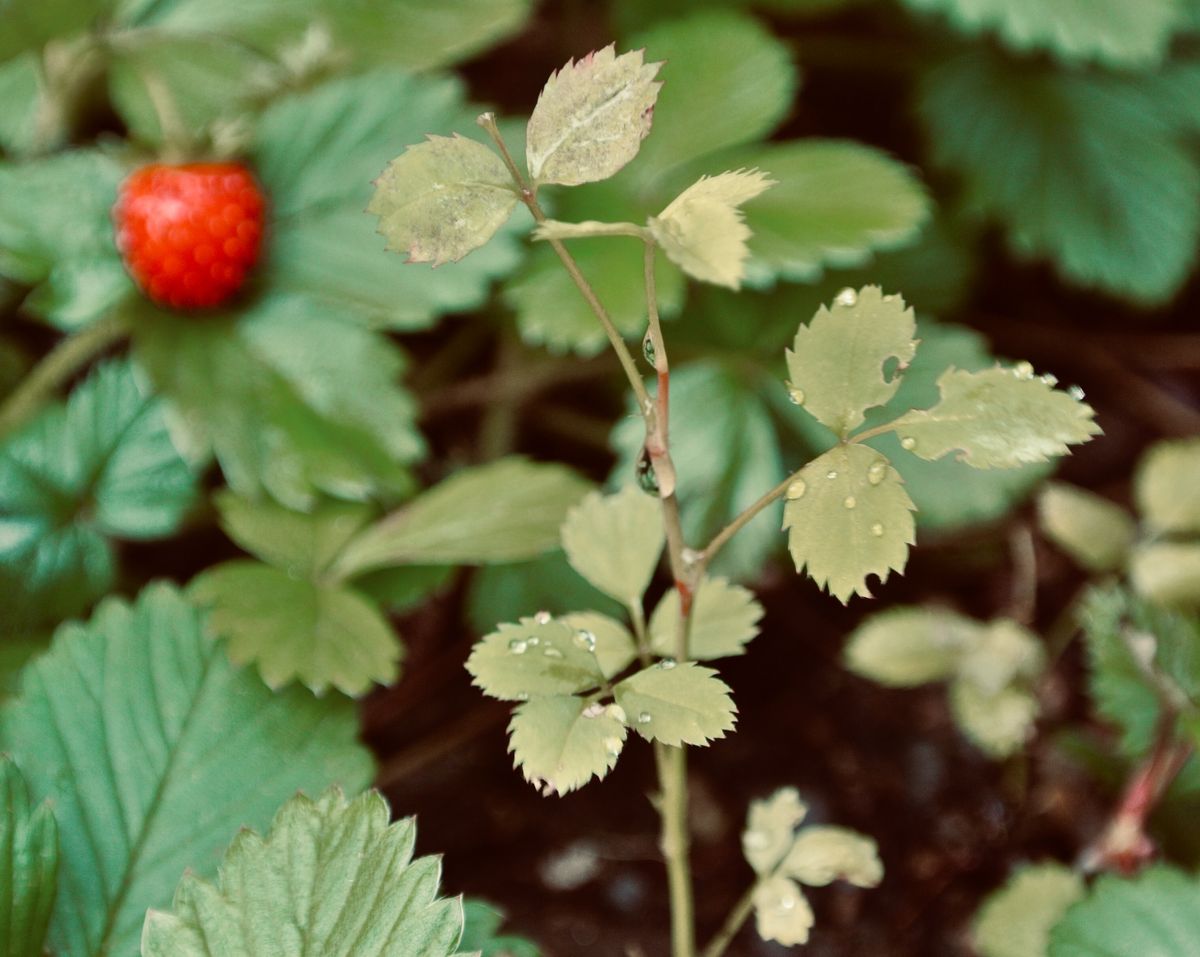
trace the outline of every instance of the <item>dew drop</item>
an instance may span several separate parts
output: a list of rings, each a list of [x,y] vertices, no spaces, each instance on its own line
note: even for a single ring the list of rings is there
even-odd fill
[[[1018,379],[1027,380],[1032,378],[1034,374],[1034,369],[1031,363],[1027,361],[1020,361],[1013,367],[1012,372]]]
[[[528,638],[528,643],[531,648],[540,644],[540,638],[535,635]]]
[[[839,305],[847,307],[853,307],[858,302],[858,295],[856,291],[848,287],[842,289],[835,298],[835,302]]]
[[[763,850],[770,844],[770,838],[764,832],[757,830],[746,831],[744,838],[744,845],[751,850]]]
[[[703,553],[697,550],[686,547],[681,550],[680,558],[685,566],[694,566],[703,559]]]
[[[782,897],[779,902],[779,909],[783,911],[793,911],[797,905],[794,897],[788,896],[786,897]]]
[[[533,620],[539,625],[545,625],[550,623],[552,619],[551,615],[547,610],[543,610],[536,613]]]
[[[911,436],[907,436],[902,438],[900,442],[902,448],[909,451],[915,449],[917,443],[915,438]]]
[[[527,702],[529,699],[529,694],[525,692],[521,692],[516,695],[516,700],[523,702]]]
[[[592,719],[596,718],[602,715],[605,709],[604,706],[597,702],[590,705],[582,711],[581,716],[585,718]]]
[[[882,537],[884,533],[884,526],[880,523],[875,523],[870,527],[871,534],[875,537]]]
[[[636,476],[639,487],[646,493],[657,496],[660,490],[657,476],[648,452],[643,448],[636,464]]]
[[[564,657],[563,652],[554,646],[550,645],[543,649],[543,656],[548,658],[559,659]]]
[[[883,482],[887,472],[887,463],[882,460],[877,460],[868,468],[867,477],[869,484],[873,486],[877,486]]]
[[[609,737],[604,739],[604,746],[607,754],[614,758],[620,755],[623,743],[621,739],[616,737]]]
[[[675,668],[677,663],[673,658],[664,658],[658,663],[658,667],[663,670],[669,670]]]
[[[1067,391],[1069,396],[1076,401],[1083,401],[1085,397],[1085,392],[1079,385],[1071,385]]]
[[[574,634],[573,639],[574,643],[583,650],[594,653],[597,640],[595,634],[586,630],[579,630]]]
[[[516,655],[524,654],[528,647],[528,643],[525,639],[516,638],[509,640],[508,647],[510,653]]]
[[[652,720],[652,716],[649,712],[643,711],[638,716],[637,720],[639,724],[649,724]]]
[[[789,390],[788,394],[791,402],[796,405],[803,405],[806,398],[804,391],[794,387]]]
[[[834,480],[838,478],[838,474],[837,470],[830,469],[826,474],[826,478],[829,480]]]
[[[656,350],[653,338],[649,332],[644,336],[642,344],[643,354],[647,362],[652,366],[656,366]]]
[[[1041,382],[1051,387],[1057,385],[1058,381],[1057,377],[1049,372],[1040,377]]]
[[[853,496],[848,496],[844,499],[843,504],[846,509],[854,509],[857,504],[857,499]]]
[[[789,484],[786,495],[789,500],[794,500],[802,498],[807,490],[807,483],[802,479],[797,479]]]

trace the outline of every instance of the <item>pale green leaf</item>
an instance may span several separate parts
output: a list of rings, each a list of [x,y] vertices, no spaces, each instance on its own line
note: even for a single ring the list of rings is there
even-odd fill
[[[661,505],[657,498],[646,494],[633,485],[626,485],[619,492],[609,495],[592,492],[568,512],[561,531],[564,551],[575,570],[597,588],[627,606],[639,601],[650,581],[659,562],[665,539]]]
[[[1139,464],[1135,480],[1135,498],[1140,515],[1153,530],[1174,533],[1200,532],[1200,484],[1195,480],[1200,471],[1200,439],[1186,439],[1159,443],[1151,448]]]
[[[809,463],[790,486],[784,512],[783,528],[789,531],[788,544],[797,572],[807,572],[818,585],[845,604],[853,594],[869,596],[868,576],[875,575],[883,583],[892,570],[903,571],[909,547],[915,542],[914,507],[897,472],[882,454],[862,445],[839,445]]]
[[[649,230],[666,255],[693,279],[738,289],[745,275],[745,262],[749,254],[747,242],[752,232],[745,224],[741,205],[759,195],[776,182],[758,170],[738,170],[700,179],[677,197],[656,217],[649,218]]]
[[[954,675],[967,648],[979,640],[984,628],[978,622],[948,610],[922,607],[896,607],[868,617],[850,636],[844,654],[847,667],[857,674],[891,687],[908,687],[946,679]]]
[[[989,695],[997,694],[1008,686],[1038,677],[1045,663],[1043,647],[1038,637],[1014,620],[998,619],[980,630],[964,646],[956,669],[959,679],[969,682],[982,692]]]
[[[949,368],[938,380],[941,399],[932,409],[909,412],[893,422],[903,448],[931,461],[958,450],[958,460],[976,468],[1009,468],[1069,453],[1069,445],[1085,442],[1101,431],[1094,419],[1093,408],[1018,366],[1012,370],[998,367],[974,373]]]
[[[960,678],[951,683],[950,690],[950,702],[956,722],[966,735],[985,752],[995,758],[1007,757],[1020,749],[1032,735],[1039,708],[1036,696],[1023,687],[1007,686],[994,693],[989,693],[971,681]]]
[[[16,626],[53,622],[82,611],[113,584],[115,569],[112,539],[159,539],[177,530],[196,498],[195,477],[171,441],[162,404],[124,360],[99,365],[72,393],[66,403],[50,407],[0,445],[0,593],[7,595],[6,624]]]
[[[1162,606],[1183,609],[1195,609],[1200,606],[1200,543],[1159,542],[1140,546],[1132,554],[1129,571],[1132,586],[1140,595]]]
[[[26,50],[36,50],[52,39],[84,32],[109,16],[118,0],[6,0],[0,7],[0,14],[4,19],[4,29],[0,36],[0,63]]]
[[[706,660],[743,654],[746,645],[759,634],[758,623],[764,611],[750,590],[720,577],[706,577],[700,584],[693,597],[692,619],[688,637],[688,659]],[[675,654],[676,629],[680,611],[679,593],[675,588],[666,592],[653,612],[649,625],[651,648],[657,654],[665,657]]]
[[[45,85],[40,66],[40,57],[36,52],[29,51],[0,65],[0,102],[4,102],[7,108],[0,115],[0,147],[14,157],[21,157],[37,150],[39,135],[37,121],[45,100]]]
[[[297,680],[321,695],[331,686],[349,695],[364,695],[374,683],[387,684],[396,679],[403,648],[377,606],[353,588],[310,578],[255,561],[235,560],[212,567],[194,579],[188,591],[195,602],[210,608],[209,623],[213,634],[227,640],[228,655],[235,664],[255,663],[267,686],[277,689]]]
[[[625,710],[630,726],[648,740],[656,740],[669,746],[706,745],[713,739],[722,737],[734,727],[736,708],[730,696],[730,689],[717,676],[717,672],[692,662],[677,664],[668,660],[644,669],[620,682],[614,689],[616,701]]]
[[[367,211],[379,216],[379,230],[388,240],[388,248],[408,254],[408,262],[430,262],[433,266],[456,261],[487,242],[507,220],[518,202],[511,178],[498,154],[479,142],[459,136],[447,137],[429,135],[425,143],[410,146],[388,165],[376,183],[376,190]]]
[[[964,202],[972,212],[1005,225],[1009,247],[1023,258],[1051,259],[1065,280],[1150,305],[1168,301],[1191,274],[1200,237],[1200,166],[1195,161],[1176,112],[1186,93],[1165,91],[1143,75],[1052,69],[1047,65],[979,52],[956,58],[927,74],[920,101],[934,161],[955,173],[964,186]],[[1137,15],[1140,5],[1127,5],[1131,15]]]
[[[974,945],[982,957],[1047,957],[1051,930],[1072,905],[1084,897],[1086,890],[1080,875],[1064,865],[1052,862],[1024,867],[1011,877],[1004,886],[990,895],[976,917],[973,932]]]
[[[843,880],[859,887],[876,887],[883,878],[883,868],[875,841],[845,827],[813,825],[800,830],[790,850],[780,865],[779,872],[804,884],[815,886],[825,886],[836,880]]]
[[[586,644],[590,644],[604,677],[608,679],[614,678],[633,662],[638,654],[635,639],[626,626],[602,613],[587,611],[571,613],[561,616],[561,621],[585,637],[581,639]]]
[[[886,404],[900,387],[902,375],[917,351],[915,315],[898,295],[885,295],[878,286],[867,286],[857,292],[847,289],[837,296],[830,307],[823,306],[808,324],[799,326],[792,348],[786,354],[792,400],[843,439],[864,422],[865,410]]]
[[[586,636],[562,621],[541,614],[515,623],[500,624],[498,629],[476,643],[465,667],[486,695],[506,700],[521,700],[540,695],[560,695],[589,691],[603,684],[605,676]]]
[[[742,847],[745,858],[758,875],[768,875],[777,868],[794,844],[795,830],[807,815],[807,806],[800,800],[798,792],[793,786],[778,790],[768,798],[753,800],[748,811],[746,830],[742,833]]]
[[[0,947],[7,957],[41,957],[55,896],[58,862],[57,828],[50,805],[44,804],[31,808],[26,782],[11,759],[0,756]]]
[[[904,0],[914,10],[944,14],[961,29],[972,34],[995,30],[1006,45],[1020,52],[1049,51],[1068,63],[1096,60],[1115,67],[1146,67],[1160,62],[1166,51],[1169,39],[1179,19],[1177,0],[1137,0],[1136,4],[1121,0],[1041,0]]]
[[[369,791],[350,801],[333,788],[314,801],[302,794],[286,802],[276,815],[266,836],[244,829],[234,839],[221,862],[219,879],[213,884],[187,873],[179,885],[169,911],[152,910],[146,917],[141,954],[146,957],[284,957],[300,954],[319,954],[325,957],[448,957],[456,952],[463,926],[462,900],[437,898],[441,867],[437,857],[413,858],[416,825],[411,817],[389,825],[389,807],[379,792]]]
[[[357,721],[352,703],[336,694],[319,701],[302,689],[273,694],[253,672],[235,669],[220,646],[204,634],[200,614],[170,585],[151,585],[132,606],[113,598],[100,605],[90,622],[60,627],[50,651],[23,671],[21,696],[0,711],[0,745],[20,762],[36,798],[51,800],[58,823],[61,849],[59,887],[48,938],[51,951],[65,955],[136,953],[146,908],[166,906],[173,884],[188,867],[204,875],[215,871],[218,852],[240,825],[263,826],[281,802],[301,788],[321,789],[336,781],[355,791],[369,782],[371,759],[357,742]]]
[[[541,950],[532,942],[526,938],[500,933],[505,916],[493,906],[479,899],[465,899],[464,904],[464,925],[463,937],[459,945],[460,952],[479,952],[480,957],[541,957]]]
[[[568,64],[552,75],[542,91],[527,126],[526,151],[529,172],[535,182],[574,185],[606,179],[632,160],[650,129],[652,114],[661,83],[653,81],[661,63],[644,63],[641,49],[616,56],[613,44]]]
[[[1054,927],[1050,935],[1049,957],[1196,957],[1200,957],[1200,886],[1195,877],[1160,864],[1131,879],[1122,879],[1114,875],[1102,875],[1084,900],[1074,905]]]
[[[1051,483],[1044,488],[1038,498],[1038,514],[1040,526],[1045,536],[1087,570],[1095,572],[1115,571],[1124,565],[1136,534],[1135,522],[1125,510],[1110,501],[1083,489],[1062,483]]]
[[[558,546],[559,531],[567,511],[585,495],[590,484],[571,470],[558,464],[541,464],[514,457],[463,470],[367,528],[347,546],[338,565],[346,576],[397,563],[422,564],[484,564],[529,559]]]
[[[621,752],[627,732],[618,707],[614,705],[589,704],[580,698],[566,695],[552,695],[533,698],[517,707],[509,725],[509,751],[514,755],[514,766],[520,767],[525,778],[546,795],[562,795],[581,787],[593,778],[603,779],[614,766]]]
[[[774,875],[756,884],[753,893],[757,932],[763,940],[775,941],[786,946],[796,946],[807,942],[815,919],[810,905],[796,882],[782,875]]]

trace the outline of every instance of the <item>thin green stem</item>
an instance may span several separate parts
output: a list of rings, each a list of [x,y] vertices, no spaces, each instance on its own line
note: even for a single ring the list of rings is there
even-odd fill
[[[686,753],[684,748],[669,747],[655,742],[656,761],[661,788],[659,811],[662,819],[662,850],[667,868],[669,896],[671,905],[672,957],[695,957],[695,940],[692,885],[689,861],[688,802],[686,768]]]
[[[732,908],[721,928],[702,952],[702,957],[721,957],[724,953],[754,909],[754,895],[759,883],[755,881]]]
[[[32,417],[75,375],[99,355],[126,336],[127,328],[121,317],[112,314],[61,340],[40,362],[0,406],[0,436],[6,435]]]
[[[784,496],[791,484],[795,481],[801,470],[797,470],[741,512],[726,526],[717,533],[702,553],[702,562],[706,568],[728,541],[768,506]]]

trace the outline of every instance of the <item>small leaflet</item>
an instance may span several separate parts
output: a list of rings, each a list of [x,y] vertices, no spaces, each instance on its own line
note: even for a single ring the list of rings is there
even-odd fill
[[[516,707],[509,726],[509,750],[514,756],[514,765],[520,767],[525,778],[547,796],[554,794],[562,795],[581,787],[593,777],[601,779],[615,766],[628,733],[620,706],[591,704],[575,696],[555,695],[535,698]]]
[[[677,664],[670,658],[635,673],[615,686],[614,693],[617,703],[624,709],[629,727],[648,739],[677,747],[683,744],[705,746],[713,739],[722,737],[734,727],[736,710],[729,687],[718,678],[715,671],[692,662]]]

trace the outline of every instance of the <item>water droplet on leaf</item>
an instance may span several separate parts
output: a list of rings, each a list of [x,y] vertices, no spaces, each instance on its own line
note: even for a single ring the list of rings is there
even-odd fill
[[[637,720],[639,724],[649,724],[652,720],[652,715],[648,712],[642,711],[638,716]]]
[[[597,702],[591,704],[582,711],[582,717],[592,719],[599,717],[604,713],[604,706]]]
[[[515,638],[508,642],[508,648],[510,653],[516,655],[524,654],[528,647],[528,643],[525,639]]]
[[[794,500],[802,498],[807,490],[807,483],[802,479],[797,479],[790,483],[787,489],[786,495],[789,500]]]
[[[868,468],[867,475],[868,482],[873,486],[881,484],[886,476],[888,464],[883,460],[877,460]]]
[[[1034,373],[1034,369],[1031,363],[1027,361],[1020,361],[1013,368],[1013,374],[1019,379],[1025,380],[1033,378]]]
[[[803,390],[794,387],[789,390],[788,396],[791,402],[796,405],[803,405],[805,401],[806,396]]]
[[[915,449],[917,443],[915,438],[908,436],[902,438],[900,442],[902,448],[909,451]]]
[[[564,657],[563,652],[554,646],[547,646],[543,651],[543,655],[548,658],[560,659]]]
[[[852,307],[857,304],[858,295],[856,291],[848,287],[842,289],[835,298],[835,302],[839,305],[847,307]]]
[[[663,658],[658,664],[658,668],[665,670],[673,669],[676,665],[676,661],[672,658]]]
[[[1051,387],[1057,385],[1058,381],[1057,377],[1049,372],[1040,377],[1041,382]]]
[[[550,623],[552,619],[551,615],[547,610],[543,610],[536,613],[534,617],[535,622],[540,625],[545,625]]]
[[[607,754],[612,757],[617,757],[621,752],[623,743],[620,738],[612,737],[604,738],[604,746]]]
[[[882,537],[884,533],[884,526],[880,523],[874,523],[870,530],[872,535],[876,537]]]
[[[837,470],[830,469],[826,474],[826,478],[829,480],[834,480],[838,478],[838,474]]]
[[[573,637],[575,644],[579,647],[589,652],[594,652],[597,640],[595,634],[586,630],[578,630]]]
[[[1076,401],[1083,401],[1085,397],[1085,392],[1079,385],[1071,385],[1067,391],[1069,396]]]
[[[843,504],[846,509],[854,509],[857,504],[857,499],[853,496],[848,496],[844,499]]]

